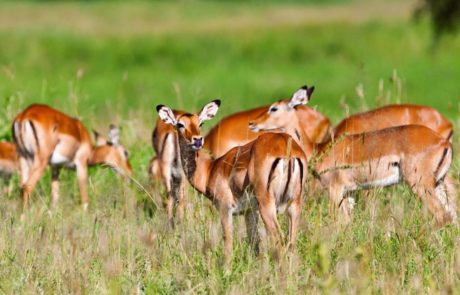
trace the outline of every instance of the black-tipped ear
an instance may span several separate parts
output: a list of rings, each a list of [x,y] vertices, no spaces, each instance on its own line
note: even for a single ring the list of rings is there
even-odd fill
[[[308,90],[308,86],[307,85],[303,85],[305,86],[300,87],[300,89],[307,90]]]
[[[313,86],[309,88],[308,87],[307,92],[308,98],[310,99],[313,92],[314,92],[315,88],[315,86]]]
[[[163,105],[159,104],[161,105],[157,105],[156,108],[157,112],[163,107],[165,106]]]
[[[220,106],[221,101],[217,99],[218,100],[214,100],[204,106],[202,110],[200,112],[198,116],[199,118],[199,124],[201,125],[204,121],[212,119],[216,114]]]

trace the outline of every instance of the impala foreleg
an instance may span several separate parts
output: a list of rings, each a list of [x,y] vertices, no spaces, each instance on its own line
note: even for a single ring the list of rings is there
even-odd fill
[[[224,248],[224,263],[227,267],[231,261],[233,249],[233,220],[232,211],[230,207],[231,206],[227,206],[223,205],[220,209],[220,214],[221,222],[223,230]]]
[[[80,191],[82,205],[84,210],[86,211],[88,207],[88,204],[89,200],[87,190],[88,168],[86,164],[87,163],[77,163],[76,165],[76,169],[77,175]]]
[[[329,187],[329,198],[330,202],[329,207],[329,212],[331,216],[335,216],[338,209],[338,218],[340,223],[347,224],[351,221],[351,210],[352,206],[350,206],[350,201],[347,197],[346,191],[343,185],[339,183],[335,184],[331,184]]]

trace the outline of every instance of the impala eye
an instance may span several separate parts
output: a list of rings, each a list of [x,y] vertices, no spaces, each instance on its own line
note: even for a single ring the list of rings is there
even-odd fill
[[[270,110],[271,113],[273,113],[277,111],[279,109],[276,107],[272,107]]]
[[[184,128],[185,126],[185,125],[179,122],[176,124],[177,128]]]
[[[124,150],[124,154],[125,158],[128,158],[129,156],[129,152],[126,150]]]

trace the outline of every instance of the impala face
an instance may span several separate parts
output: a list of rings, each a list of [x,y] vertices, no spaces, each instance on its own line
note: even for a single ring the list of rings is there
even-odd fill
[[[302,86],[299,90],[295,92],[290,100],[281,100],[272,104],[269,108],[267,112],[262,114],[255,119],[249,122],[249,127],[253,132],[266,131],[272,131],[276,130],[278,131],[285,132],[285,127],[292,123],[293,116],[296,116],[295,111],[296,106],[308,103],[312,94],[315,88],[313,87]]]
[[[123,175],[132,175],[133,173],[131,165],[129,161],[129,154],[127,150],[124,146],[119,143],[119,130],[115,125],[110,125],[109,129],[108,140],[95,131],[93,131],[96,139],[96,147],[95,152],[103,157],[103,162],[115,170],[119,173]]]
[[[175,126],[178,132],[191,148],[195,150],[198,150],[202,148],[204,143],[204,139],[200,133],[200,129],[204,121],[212,119],[216,114],[219,108],[220,104],[220,100],[214,100],[203,107],[199,114],[192,114],[188,113],[179,115],[175,117],[172,110],[168,107],[163,105],[158,105],[156,108],[160,118],[164,122],[171,125]]]

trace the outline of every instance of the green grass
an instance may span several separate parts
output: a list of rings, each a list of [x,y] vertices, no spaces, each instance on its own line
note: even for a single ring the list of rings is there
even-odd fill
[[[337,123],[343,116],[347,105],[353,112],[389,102],[411,102],[435,106],[459,127],[460,75],[460,41],[458,37],[447,40],[434,51],[430,51],[430,32],[426,22],[415,24],[406,20],[404,11],[399,14],[384,8],[377,12],[359,9],[374,4],[343,4],[309,7],[294,2],[289,5],[197,2],[124,4],[120,3],[0,4],[0,138],[10,138],[10,122],[16,113],[32,102],[47,103],[83,120],[87,127],[106,131],[111,121],[121,125],[123,142],[131,152],[135,176],[152,194],[154,201],[136,185],[123,182],[108,169],[91,169],[89,190],[91,198],[89,213],[82,213],[74,171],[63,172],[61,194],[58,208],[50,210],[50,174],[46,174],[36,189],[26,222],[19,221],[20,202],[17,181],[13,195],[0,198],[0,293],[130,293],[141,289],[148,293],[299,293],[312,292],[375,293],[460,291],[460,238],[457,224],[438,229],[416,198],[403,186],[375,191],[366,198],[361,193],[352,225],[343,229],[329,218],[326,198],[306,193],[297,249],[292,257],[278,260],[268,255],[258,258],[251,253],[245,239],[243,219],[237,217],[234,259],[229,273],[222,269],[222,242],[219,218],[210,202],[190,191],[187,220],[174,231],[168,229],[159,189],[150,187],[146,170],[151,155],[150,136],[156,116],[154,106],[159,103],[194,110],[217,96],[223,100],[220,116],[284,98],[305,83],[317,86],[311,103]],[[364,100],[357,96],[355,89],[361,83],[364,89]],[[458,151],[452,173],[458,175]],[[270,252],[266,244],[262,253]]]

